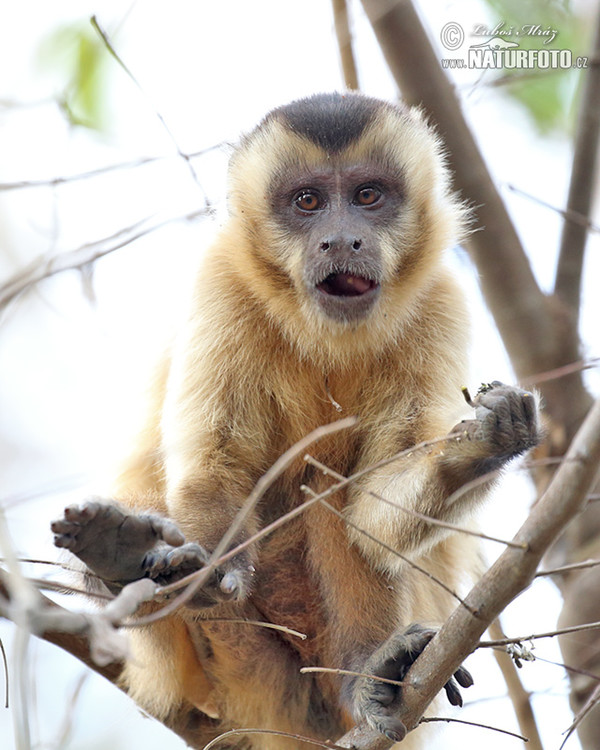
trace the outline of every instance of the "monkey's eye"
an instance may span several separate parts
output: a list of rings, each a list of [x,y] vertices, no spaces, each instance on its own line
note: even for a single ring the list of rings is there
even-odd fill
[[[358,188],[354,195],[353,202],[354,204],[362,206],[373,206],[381,199],[382,193],[379,189],[373,186],[368,185]]]
[[[323,207],[323,200],[320,194],[315,191],[305,189],[296,194],[293,200],[294,205],[301,211],[306,212],[313,212]]]

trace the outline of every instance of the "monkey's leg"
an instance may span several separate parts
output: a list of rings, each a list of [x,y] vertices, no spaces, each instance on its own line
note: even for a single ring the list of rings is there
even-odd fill
[[[372,727],[396,742],[402,740],[406,733],[406,727],[394,714],[401,695],[401,687],[377,680],[370,677],[352,678],[347,687],[353,704],[353,713],[357,720],[364,719]],[[377,649],[366,661],[361,671],[368,675],[401,682],[411,666],[435,634],[435,630],[414,624],[407,628],[396,632]],[[449,702],[456,706],[462,706],[462,698],[458,686],[466,688],[474,684],[471,675],[464,667],[460,667],[444,687]]]
[[[93,499],[80,506],[74,505],[65,509],[64,517],[51,523],[55,545],[70,551],[113,589],[144,577],[151,577],[162,585],[172,583],[204,567],[210,555],[199,544],[185,543],[184,536],[172,520],[153,514],[134,514],[114,503]],[[212,606],[218,602],[235,598],[238,590],[236,575],[225,568],[215,569],[201,591],[196,592],[191,604],[201,608]]]

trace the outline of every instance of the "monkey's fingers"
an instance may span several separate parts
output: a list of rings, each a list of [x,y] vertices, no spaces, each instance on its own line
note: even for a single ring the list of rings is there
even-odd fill
[[[473,678],[470,672],[465,668],[461,666],[454,674],[454,677],[460,686],[464,688],[468,688],[472,686],[474,682]]]
[[[461,667],[454,673],[454,677],[449,680],[444,686],[447,697],[451,705],[455,706],[462,707],[463,701],[458,685],[464,688],[467,688],[473,685],[473,679],[470,673],[464,667]]]
[[[148,517],[152,529],[157,538],[161,539],[171,546],[176,547],[183,545],[185,541],[185,537],[173,521],[167,518],[152,515]]]
[[[407,729],[402,721],[388,712],[388,710],[377,701],[370,701],[365,708],[364,715],[368,725],[394,742],[401,742],[407,734]]]
[[[152,578],[156,579],[160,578],[165,582],[171,583],[199,570],[208,562],[209,556],[205,549],[196,543],[188,543],[174,547],[158,545],[149,551],[144,558],[143,565],[146,574]]]
[[[463,703],[462,696],[455,680],[452,677],[444,686],[447,698],[451,705],[455,706],[462,707]]]

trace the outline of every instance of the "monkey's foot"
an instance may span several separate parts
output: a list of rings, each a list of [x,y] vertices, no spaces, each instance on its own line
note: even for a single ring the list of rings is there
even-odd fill
[[[153,514],[134,514],[114,503],[93,499],[80,506],[75,505],[65,508],[64,517],[51,523],[55,545],[68,550],[79,558],[91,571],[109,584],[121,585],[145,577],[152,577],[159,585],[170,585],[203,568],[209,560],[209,553],[199,544],[185,542],[184,536],[172,520]],[[247,555],[243,552],[214,570],[188,604],[200,608],[213,606],[219,602],[243,599],[249,592],[255,571]]]
[[[65,509],[63,518],[52,522],[51,528],[55,535],[54,544],[73,553],[94,573],[106,581],[123,584],[146,576],[146,558],[148,551],[161,542],[169,549],[177,548],[184,543],[183,535],[171,520],[152,514],[133,514],[115,504],[97,499],[91,499],[83,504],[70,506]]]
[[[394,715],[401,695],[401,687],[367,677],[356,678],[353,693],[357,718],[364,718],[369,725],[395,742],[401,741],[406,734],[406,726]],[[370,675],[400,682],[437,631],[414,623],[405,630],[394,634],[368,659],[361,671]],[[470,674],[464,667],[460,667],[444,687],[449,702],[453,705],[462,706],[462,698],[458,686],[468,688],[474,683]]]

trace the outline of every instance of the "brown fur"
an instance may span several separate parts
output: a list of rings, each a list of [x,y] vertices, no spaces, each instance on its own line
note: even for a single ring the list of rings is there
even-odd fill
[[[309,452],[342,475],[355,472],[418,442],[446,435],[466,410],[459,388],[465,383],[466,315],[460,291],[441,262],[441,252],[462,230],[464,210],[448,192],[448,177],[437,140],[418,113],[382,105],[367,129],[345,149],[330,155],[273,115],[244,140],[232,160],[230,179],[230,218],[199,270],[189,321],[159,379],[149,423],[117,489],[117,496],[136,508],[145,507],[170,514],[187,536],[210,549],[218,542],[257,480],[279,455],[314,428],[339,418],[328,392],[343,408],[342,416],[359,415],[359,426],[316,444]],[[334,740],[354,722],[339,676],[298,674],[302,665],[354,669],[397,627],[416,621],[440,622],[454,603],[437,585],[318,505],[262,542],[252,554],[258,572],[250,599],[199,614],[188,611],[132,635],[135,659],[126,667],[125,680],[133,697],[154,715],[175,717],[191,704],[221,719],[221,727],[266,727]],[[401,217],[381,235],[383,275],[381,300],[364,322],[346,324],[326,319],[303,290],[301,238],[285,232],[274,219],[270,192],[278,170],[344,169],[367,161],[379,154],[401,175],[405,191]],[[401,505],[454,521],[466,514],[475,500],[472,493],[448,509],[444,499],[472,475],[462,457],[440,456],[441,449],[408,457],[373,473],[331,500],[347,519],[431,571],[456,590],[470,562],[466,537],[451,536],[373,499],[365,490],[373,490]],[[270,489],[241,536],[246,537],[304,499],[299,487],[304,482],[317,492],[332,482],[298,460]],[[306,641],[248,625],[210,622],[210,616],[262,619],[306,632]],[[232,740],[236,747],[299,748],[303,744],[266,736]],[[215,722],[207,719],[204,741],[216,733]]]

